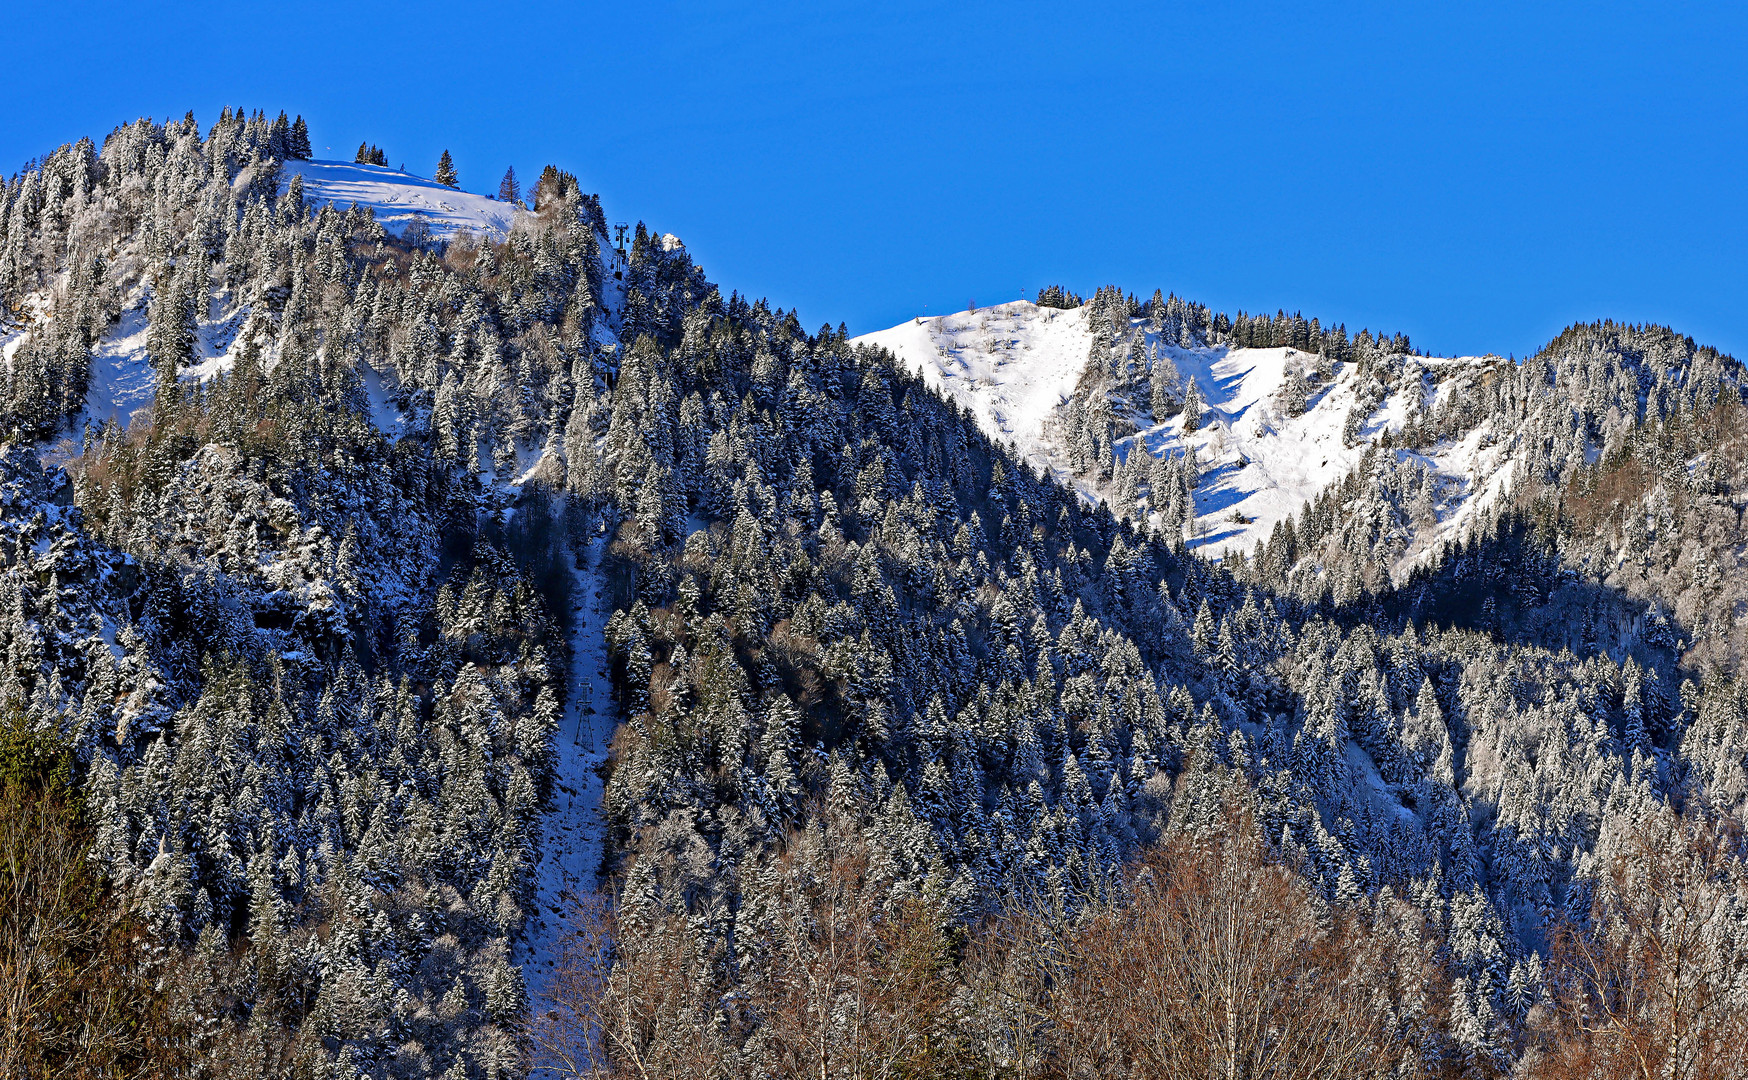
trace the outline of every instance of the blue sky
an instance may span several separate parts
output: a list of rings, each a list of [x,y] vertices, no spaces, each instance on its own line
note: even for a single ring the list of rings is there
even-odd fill
[[[1300,309],[1325,320],[1408,333],[1427,351],[1527,353],[1575,319],[1657,320],[1748,359],[1748,16],[1738,4],[956,4],[952,5],[571,3],[374,5],[31,4],[6,16],[7,105],[0,109],[0,165],[6,172],[60,143],[134,117],[194,113],[206,125],[225,104],[303,113],[317,145],[345,158],[366,138],[426,176],[448,147],[467,188],[492,191],[507,164],[528,179],[552,161],[601,193],[609,216],[678,233],[716,282],[859,332],[1060,282],[1085,292],[1105,282],[1147,295],[1157,286],[1230,310]]]

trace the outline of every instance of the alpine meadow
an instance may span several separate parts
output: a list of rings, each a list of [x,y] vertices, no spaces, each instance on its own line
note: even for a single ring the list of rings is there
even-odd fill
[[[1348,327],[1338,313],[1220,311],[1174,292],[1038,283],[1028,299],[924,315],[857,337],[716,282],[660,224],[617,227],[574,174],[474,176],[446,151],[416,176],[368,141],[348,160],[316,160],[303,117],[230,107],[213,119],[139,120],[53,150],[0,184],[0,1073],[8,1077],[585,1078],[974,1078],[1728,1080],[1748,1074],[1748,380],[1739,361],[1670,327],[1606,321],[1569,326],[1528,358],[1426,356],[1398,327]]]

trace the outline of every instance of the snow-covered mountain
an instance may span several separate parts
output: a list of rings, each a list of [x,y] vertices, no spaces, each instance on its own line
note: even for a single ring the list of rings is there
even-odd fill
[[[427,179],[373,165],[293,160],[282,163],[282,194],[294,174],[304,177],[304,203],[314,210],[327,203],[342,211],[355,204],[371,211],[384,230],[399,237],[417,220],[424,220],[434,242],[469,234],[502,242],[515,226],[518,214],[532,222],[524,207],[445,187]],[[155,399],[158,380],[146,352],[153,287],[148,280],[134,278],[120,296],[120,316],[104,330],[92,348],[91,376],[84,407],[66,429],[76,435],[88,424],[100,426],[111,420],[123,428]],[[260,308],[255,299],[220,284],[194,305],[189,344],[190,362],[181,369],[184,381],[204,382],[231,369],[238,349],[253,338],[270,367],[278,353],[276,324],[268,311],[252,324],[250,316]],[[602,317],[591,325],[590,345],[618,347],[617,324],[624,305],[626,258],[599,232],[596,263],[601,284]],[[394,403],[394,378],[366,366],[361,373],[374,422],[392,437],[406,432],[410,418]],[[51,289],[26,298],[33,316],[22,325],[53,320],[56,295]],[[25,338],[24,330],[0,331],[0,359],[8,362]],[[72,453],[70,440],[48,448],[45,459],[58,462]],[[669,235],[660,239],[664,252],[684,251],[680,239]],[[534,447],[518,476],[542,456]],[[121,257],[137,256],[138,252],[123,250]]]
[[[1429,418],[1464,394],[1503,359],[1398,357],[1386,386],[1369,367],[1353,361],[1328,363],[1294,348],[1184,347],[1169,343],[1147,318],[1130,318],[1113,345],[1102,347],[1089,304],[1065,309],[1017,301],[982,309],[912,320],[855,340],[889,350],[927,382],[971,410],[984,430],[1092,499],[1108,499],[1117,513],[1162,525],[1163,501],[1145,492],[1130,511],[1116,480],[1076,457],[1069,443],[1078,433],[1071,414],[1096,395],[1109,405],[1113,457],[1131,467],[1147,464],[1133,455],[1140,449],[1158,460],[1185,457],[1194,462],[1193,519],[1183,515],[1186,542],[1213,557],[1249,551],[1280,523],[1359,467],[1379,441],[1397,442],[1389,457],[1430,474],[1431,511],[1407,546],[1406,559],[1460,533],[1511,487],[1513,464],[1505,444],[1490,437],[1486,420],[1460,437],[1412,448],[1399,445],[1405,426]],[[1192,430],[1180,408],[1192,381],[1203,408]],[[1171,409],[1159,409],[1145,393],[1156,379],[1164,382]],[[1114,355],[1133,369],[1109,371],[1103,358]],[[1148,476],[1137,468],[1139,487],[1148,488]]]
[[[1741,815],[1747,802],[1748,407],[1741,364],[1661,326],[1573,325],[1527,361],[1425,358],[1405,338],[1102,290],[903,324],[851,343],[709,280],[676,239],[639,225],[624,256],[610,249],[600,202],[554,167],[528,213],[379,168],[287,161],[309,150],[303,123],[226,111],[214,126],[142,121],[66,145],[0,189],[0,687],[14,727],[66,747],[91,861],[165,964],[125,964],[185,1003],[168,1044],[269,1075],[527,1077],[525,1033],[545,1020],[565,944],[601,941],[577,894],[611,882],[613,990],[669,1040],[716,1075],[777,1075],[778,1022],[799,1046],[821,1027],[790,993],[837,956],[898,956],[884,944],[939,941],[942,963],[917,966],[941,1012],[917,1030],[989,1033],[990,1002],[1051,1039],[1053,990],[1006,974],[1044,969],[981,932],[998,913],[1097,928],[1137,858],[1176,874],[1176,838],[1234,835],[1243,810],[1300,881],[1311,932],[1335,918],[1388,931],[1388,968],[1410,980],[1381,998],[1417,1062],[1506,1075],[1547,992],[1546,946],[1636,873],[1617,861],[1678,798]],[[839,926],[904,934],[840,952]],[[1057,950],[1056,929],[1000,936]],[[1473,531],[1478,541],[1428,557],[1442,538]]]
[[[378,223],[386,230],[399,236],[416,221],[425,222],[434,238],[446,239],[464,230],[491,235],[500,240],[507,236],[521,207],[516,204],[447,187],[430,179],[376,165],[316,160],[291,160],[282,164],[282,183],[288,184],[293,176],[302,176],[305,202],[314,205],[329,203],[342,210],[355,203],[373,210]]]

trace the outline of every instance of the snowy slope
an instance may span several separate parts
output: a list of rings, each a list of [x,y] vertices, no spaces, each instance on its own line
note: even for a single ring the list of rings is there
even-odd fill
[[[595,892],[606,832],[600,809],[604,785],[598,768],[604,763],[613,723],[604,629],[611,611],[598,571],[606,547],[604,535],[591,541],[582,553],[584,564],[574,570],[572,658],[567,709],[555,742],[555,787],[552,807],[544,815],[536,876],[536,907],[529,920],[519,956],[534,1012],[543,1011],[561,955],[573,904]]]
[[[1457,376],[1490,361],[1481,358],[1419,359],[1425,373],[1419,388],[1401,388],[1365,416],[1356,446],[1344,446],[1343,433],[1358,396],[1358,372],[1353,364],[1337,364],[1330,380],[1316,390],[1302,416],[1289,416],[1277,401],[1290,369],[1308,358],[1289,349],[1184,349],[1159,344],[1137,319],[1131,330],[1174,366],[1182,379],[1193,379],[1206,404],[1200,430],[1186,434],[1181,415],[1155,425],[1144,407],[1118,402],[1118,414],[1138,417],[1139,431],[1117,443],[1118,453],[1131,454],[1138,444],[1156,456],[1194,451],[1201,465],[1201,482],[1195,492],[1196,521],[1188,531],[1189,542],[1212,557],[1247,550],[1268,537],[1277,523],[1353,470],[1381,432],[1399,430],[1410,416],[1433,405]],[[1107,494],[1083,477],[1072,476],[1053,424],[1083,377],[1093,342],[1085,307],[1065,311],[1018,301],[970,312],[909,321],[855,340],[887,349],[928,383],[970,409],[990,436],[1014,444],[1027,459],[1095,499]],[[1420,458],[1448,482],[1449,500],[1438,507],[1439,524],[1415,545],[1418,551],[1475,521],[1510,485],[1511,468],[1504,451],[1475,431],[1469,439]]]
[[[423,219],[437,238],[448,238],[464,230],[485,233],[501,239],[509,233],[519,206],[444,186],[432,180],[379,166],[331,161],[291,161],[282,165],[282,183],[289,184],[292,175],[303,176],[305,201],[311,204],[331,203],[341,210],[355,202],[374,211],[377,220],[387,231],[399,235],[417,219]]]
[[[121,314],[92,348],[91,377],[84,410],[69,423],[70,440],[64,445],[51,445],[45,449],[45,461],[57,462],[72,452],[69,448],[88,423],[99,427],[111,420],[125,429],[136,414],[150,406],[156,397],[157,379],[146,353],[151,287],[143,283],[135,285],[123,300]],[[195,322],[194,362],[182,370],[183,380],[204,382],[229,369],[251,308],[227,289],[217,289],[209,296],[206,313]],[[7,357],[22,335],[15,335],[3,345]]]
[[[1428,407],[1444,379],[1486,362],[1479,358],[1423,359],[1429,373],[1418,386],[1399,388],[1365,416],[1355,445],[1345,445],[1343,434],[1349,417],[1359,405],[1357,368],[1351,364],[1337,364],[1333,379],[1315,395],[1303,415],[1290,417],[1277,403],[1289,366],[1306,358],[1290,349],[1166,349],[1180,372],[1207,396],[1201,430],[1185,435],[1182,415],[1141,431],[1135,438],[1155,455],[1193,450],[1204,464],[1203,483],[1196,491],[1197,522],[1190,541],[1212,556],[1249,549],[1268,538],[1276,524],[1355,469],[1380,434],[1401,431],[1407,418]],[[1479,519],[1484,510],[1509,490],[1510,466],[1502,446],[1483,452],[1483,432],[1475,431],[1464,441],[1421,459],[1449,482],[1450,498],[1439,506],[1438,525],[1419,538],[1417,550],[1424,551]]]
[[[1019,301],[967,313],[909,321],[855,340],[887,349],[920,373],[929,387],[943,391],[973,411],[986,432],[1004,441],[1014,441],[1023,453],[1042,466],[1050,457],[1044,438],[1044,424],[1073,391],[1085,364],[1091,338],[1086,329],[1086,309],[1060,310]]]
[[[1301,417],[1288,417],[1269,404],[1284,383],[1290,349],[1178,350],[1169,353],[1184,377],[1194,379],[1207,401],[1201,429],[1186,436],[1181,415],[1136,436],[1153,453],[1195,451],[1204,464],[1204,482],[1195,493],[1198,518],[1191,539],[1213,554],[1246,549],[1267,536],[1278,520],[1297,512],[1306,502],[1357,466],[1365,446],[1344,447],[1341,432],[1354,397],[1351,372],[1339,371],[1333,383]],[[1249,525],[1237,522],[1237,515],[1250,519]]]
[[[146,339],[148,328],[146,290],[142,289],[109,332],[93,349],[91,382],[87,394],[84,418],[98,425],[111,420],[126,428],[135,412],[150,405],[156,393],[156,378],[146,356]]]

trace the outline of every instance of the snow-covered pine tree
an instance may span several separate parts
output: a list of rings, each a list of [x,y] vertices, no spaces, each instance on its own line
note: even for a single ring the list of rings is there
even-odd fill
[[[1185,375],[1182,411],[1182,429],[1186,434],[1198,431],[1201,425],[1203,409],[1201,396],[1195,378]]]

